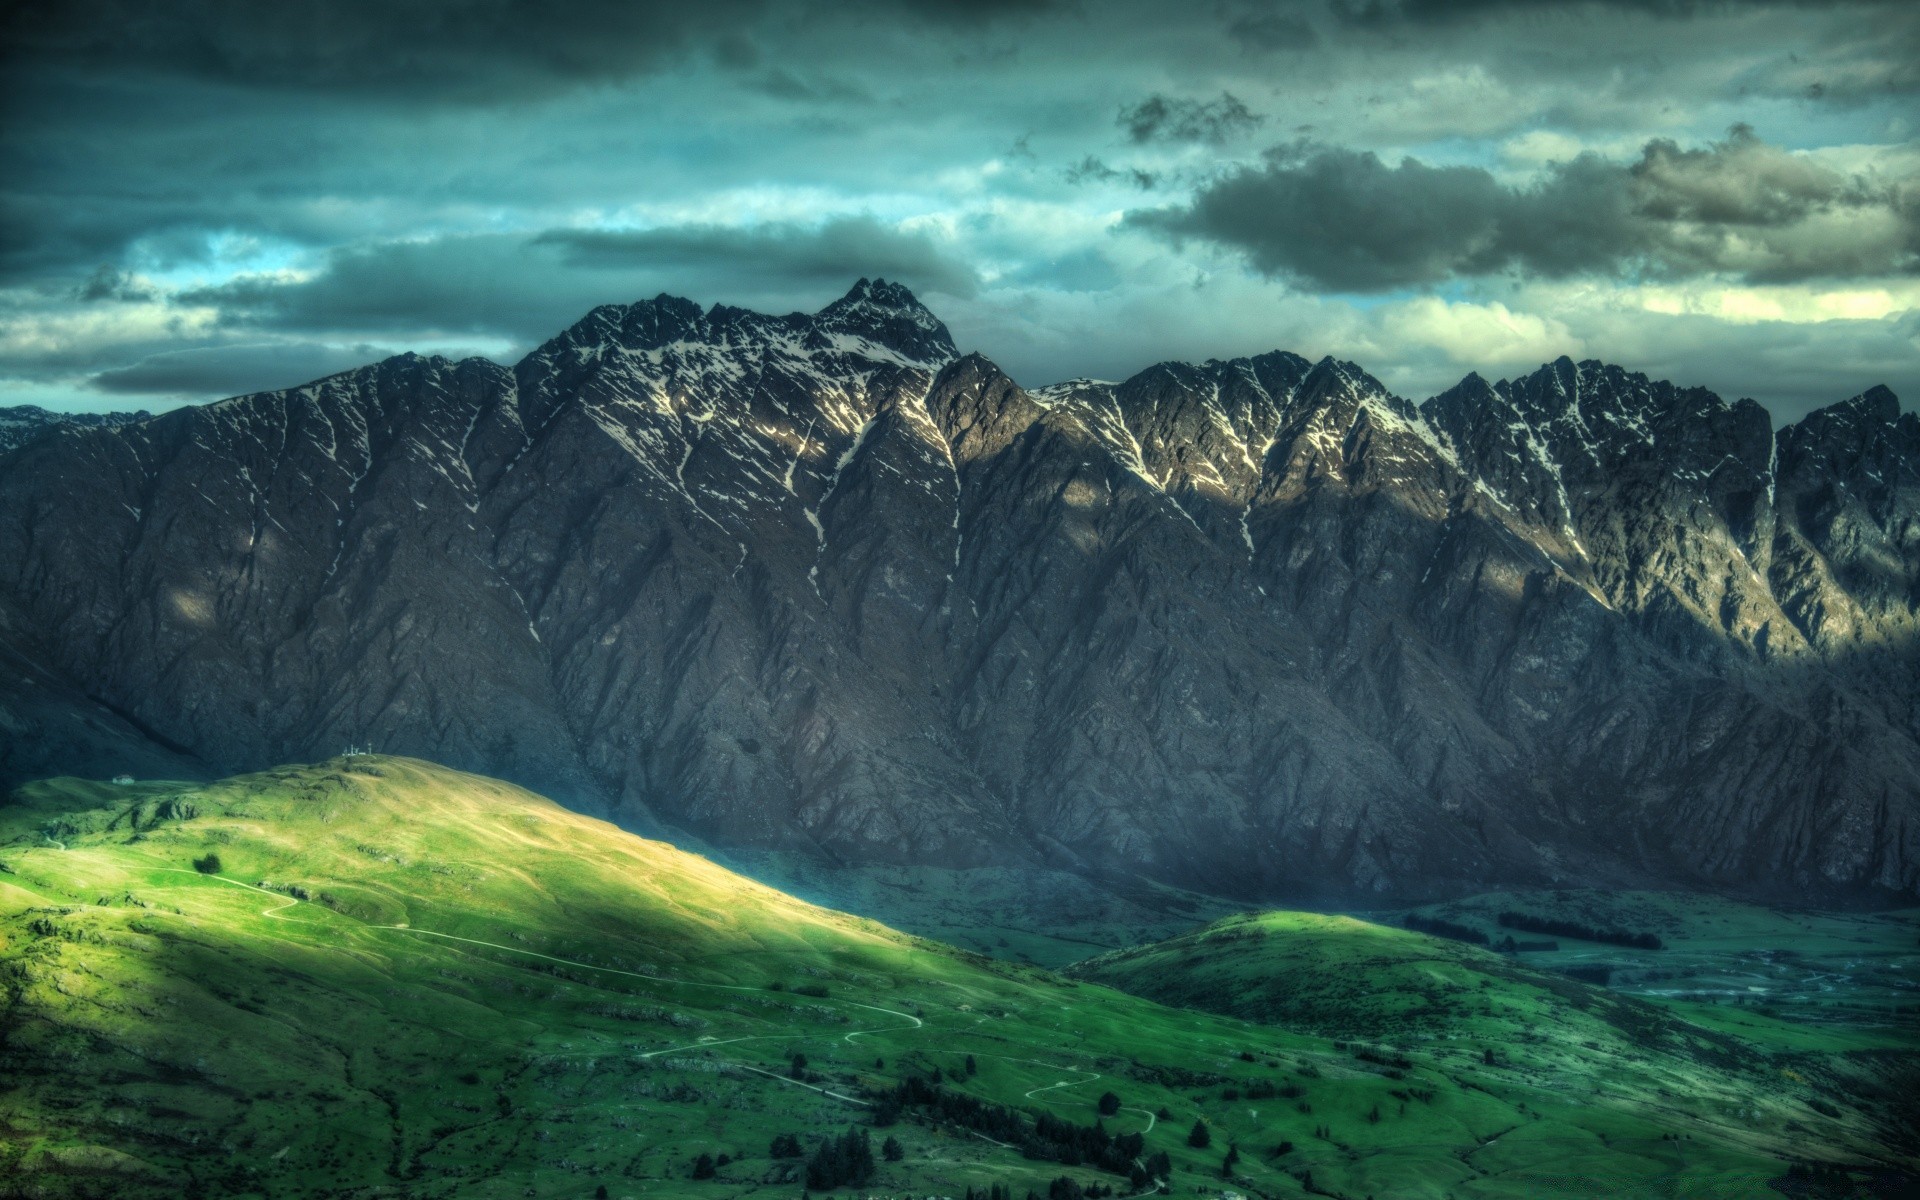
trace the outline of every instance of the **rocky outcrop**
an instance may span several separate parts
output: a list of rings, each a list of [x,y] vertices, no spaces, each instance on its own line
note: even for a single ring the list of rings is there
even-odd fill
[[[1507,882],[1669,882],[1825,896],[1920,886],[1920,710],[1913,630],[1920,583],[1917,422],[1879,390],[1774,435],[1764,411],[1591,363],[1557,362],[1520,381],[1468,380],[1416,409],[1351,364],[1279,353],[1025,391],[984,358],[959,356],[943,325],[902,288],[866,281],[819,314],[772,317],[669,298],[598,309],[514,367],[404,356],[326,380],[110,428],[59,428],[0,461],[0,592],[17,638],[69,692],[166,750],[223,772],[332,753],[351,741],[506,777],[644,830],[684,829],[720,845],[791,846],[842,861],[1048,864],[1270,899],[1425,896]]]

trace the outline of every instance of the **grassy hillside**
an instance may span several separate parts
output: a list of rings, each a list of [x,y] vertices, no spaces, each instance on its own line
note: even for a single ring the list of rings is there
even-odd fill
[[[1546,970],[1606,970],[1609,987],[1674,1007],[1696,1020],[1783,1047],[1868,1050],[1920,1048],[1920,910],[1871,913],[1828,913],[1774,909],[1696,893],[1565,891],[1493,893],[1418,911],[1488,934],[1556,945],[1554,950],[1522,955],[1527,964]],[[1594,929],[1645,932],[1662,940],[1662,949],[1650,950],[1569,936],[1512,930],[1499,924],[1504,912]]]
[[[660,843],[647,842],[506,785],[405,759],[356,757],[207,784],[45,782],[15,792],[0,819],[0,1195],[526,1197],[800,1195],[808,1161],[828,1139],[876,1121],[872,1180],[815,1187],[814,1194],[957,1194],[995,1184],[1046,1194],[1060,1176],[1130,1194],[1129,1170],[1167,1154],[1173,1189],[1271,1196],[1522,1197],[1555,1185],[1607,1195],[1750,1196],[1796,1157],[1866,1161],[1879,1134],[1863,1112],[1809,1108],[1814,1093],[1725,1035],[1682,1031],[1659,1067],[1667,1093],[1622,1084],[1551,1034],[1560,1068],[1506,1046],[1487,1064],[1473,1026],[1357,1053],[1349,1040],[1192,1012],[935,944],[799,901]],[[1593,999],[1546,989],[1529,1001],[1554,1022]],[[1074,1149],[1096,1144],[1134,1153],[1110,1172]],[[1410,936],[1353,922],[1333,942]],[[1483,1001],[1502,1009],[1531,994],[1500,983]],[[1093,1134],[1099,1097],[1110,1090],[1120,1105]],[[774,1156],[773,1141],[791,1133],[801,1156]],[[1187,1144],[1197,1122],[1212,1134],[1206,1148]]]
[[[841,865],[790,852],[733,852],[715,856],[751,877],[812,902],[882,920],[894,927],[997,958],[1058,968],[1102,952],[1177,936],[1205,922],[1244,910],[1244,904],[1135,879],[1094,881],[1068,871],[1035,866],[952,868],[868,864]]]
[[[1542,1097],[1514,1105],[1528,1153],[1567,1169],[1599,1174],[1648,1120],[1681,1137],[1794,1144],[1810,1160],[1890,1169],[1854,1173],[1865,1194],[1874,1194],[1915,1167],[1914,1086],[1920,1079],[1920,1047],[1910,1031],[1881,1019],[1860,1028],[1806,1028],[1758,1010],[1707,1014],[1728,1019],[1697,1020],[1698,1006],[1657,1003],[1527,964],[1554,954],[1516,956],[1349,917],[1272,911],[1229,918],[1176,939],[1104,955],[1071,968],[1074,976],[1106,983],[1164,1003],[1339,1038],[1362,1058],[1429,1067],[1464,1087],[1533,1087]]]

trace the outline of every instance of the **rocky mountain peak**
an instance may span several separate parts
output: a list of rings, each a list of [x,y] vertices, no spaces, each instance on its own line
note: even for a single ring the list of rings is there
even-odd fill
[[[881,279],[861,279],[842,297],[825,307],[812,320],[818,333],[863,339],[892,351],[914,364],[939,366],[959,356],[947,327],[904,286]]]
[[[1809,434],[1823,434],[1830,430],[1842,429],[1867,434],[1898,423],[1902,415],[1898,396],[1886,385],[1876,385],[1863,393],[1815,411],[1798,424]]]
[[[1882,384],[1859,395],[1817,411],[1779,433],[1779,473],[1782,479],[1792,479],[1803,494],[1833,497],[1846,493],[1873,500],[1873,507],[1887,514],[1902,508],[1920,512],[1920,416],[1901,412],[1898,396]],[[1920,528],[1907,533],[1920,546]]]
[[[926,398],[926,408],[948,442],[955,461],[963,463],[998,452],[1041,416],[1045,409],[1026,395],[1011,378],[984,356],[972,353],[949,364],[934,381]]]
[[[1920,422],[1877,388],[1781,432],[1754,406],[1569,357],[1495,384],[1474,373],[1417,410],[1354,363],[1286,354],[1156,365],[1118,383],[1083,379],[1028,392],[981,355],[958,356],[946,328],[903,286],[867,279],[816,314],[767,315],[668,296],[596,309],[513,367],[402,356],[305,386],[182,411],[137,426],[34,439],[0,468],[0,661],[29,660],[69,698],[32,708],[0,678],[0,714],[40,711],[23,742],[53,746],[73,711],[124,713],[140,729],[223,769],[305,758],[365,739],[525,781],[644,829],[687,829],[718,844],[791,845],[863,862],[1055,862],[1257,895],[1427,895],[1498,880],[1793,881],[1809,889],[1920,889],[1920,473]]]

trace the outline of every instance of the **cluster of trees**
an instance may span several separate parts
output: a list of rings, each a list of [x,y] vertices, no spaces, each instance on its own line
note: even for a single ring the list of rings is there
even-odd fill
[[[1135,1168],[1135,1161],[1144,1151],[1144,1135],[1137,1132],[1110,1136],[1099,1121],[1091,1126],[1081,1126],[1043,1112],[1036,1117],[1033,1138],[1021,1148],[1029,1158],[1051,1159],[1070,1166],[1086,1164],[1113,1174],[1128,1176]]]
[[[1615,928],[1599,928],[1568,920],[1538,917],[1514,911],[1502,911],[1497,918],[1500,927],[1633,948],[1652,950],[1664,950],[1664,943],[1658,936],[1649,932],[1636,932]]]
[[[1814,1162],[1794,1162],[1788,1167],[1787,1174],[1788,1178],[1803,1185],[1809,1184],[1834,1188],[1837,1194],[1840,1190],[1851,1191],[1854,1182],[1848,1169],[1837,1164]]]
[[[935,1119],[1005,1142],[1019,1144],[1031,1137],[1031,1129],[1017,1111],[970,1096],[946,1091],[939,1083],[923,1076],[910,1076],[894,1088],[881,1093],[874,1101],[873,1123],[881,1128],[894,1124],[907,1108],[926,1108]]]
[[[223,866],[219,857],[216,853],[210,852],[204,856],[193,860],[192,864],[195,870],[203,874],[216,875],[222,872]]]
[[[1412,1061],[1405,1055],[1388,1051],[1381,1051],[1356,1043],[1352,1050],[1353,1057],[1358,1060],[1403,1071],[1411,1069],[1413,1065]]]
[[[1517,941],[1509,934],[1494,944],[1494,949],[1503,953],[1557,952],[1560,944],[1556,941]]]
[[[826,986],[818,984],[796,984],[791,990],[795,994],[818,998],[826,998],[830,996],[830,991]],[[782,992],[788,990],[787,985],[782,981],[776,980],[767,985],[769,991]]]
[[[915,1075],[875,1098],[874,1124],[883,1128],[896,1122],[907,1109],[921,1109],[934,1119],[1018,1147],[1028,1159],[1056,1161],[1069,1166],[1087,1165],[1112,1174],[1137,1178],[1137,1185],[1144,1185],[1148,1178],[1137,1161],[1144,1151],[1144,1136],[1139,1133],[1110,1135],[1099,1122],[1087,1127],[1043,1112],[1030,1120],[1017,1110],[944,1089],[936,1079]]]
[[[1439,918],[1422,916],[1416,913],[1408,913],[1403,921],[1405,927],[1419,932],[1463,942],[1485,946],[1489,944],[1489,936],[1482,931],[1472,927]]]
[[[771,1142],[770,1157],[777,1159],[803,1157],[804,1150],[797,1134],[788,1133],[776,1136]]]
[[[810,1189],[830,1189],[848,1185],[859,1186],[869,1181],[874,1173],[875,1165],[868,1132],[863,1129],[850,1129],[840,1137],[827,1139],[809,1160],[806,1170],[806,1186]]]
[[[1236,1101],[1244,1095],[1248,1100],[1263,1100],[1277,1097],[1296,1098],[1304,1092],[1296,1085],[1277,1085],[1270,1080],[1256,1080],[1248,1085],[1244,1090],[1234,1087],[1228,1087],[1222,1093],[1222,1099],[1229,1102]]]
[[[1046,1200],[1102,1200],[1115,1194],[1113,1187],[1096,1184],[1082,1185],[1069,1177],[1061,1176],[1051,1182]],[[1015,1200],[1011,1187],[994,1183],[988,1190],[978,1191],[970,1186],[966,1189],[965,1200]],[[1025,1193],[1025,1200],[1041,1200],[1037,1193],[1030,1189]]]

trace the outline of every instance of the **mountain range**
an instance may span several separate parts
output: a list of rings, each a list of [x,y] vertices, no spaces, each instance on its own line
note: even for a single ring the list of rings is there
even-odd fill
[[[864,280],[820,313],[771,316],[668,297],[598,308],[513,366],[404,355],[310,384],[127,421],[46,422],[0,455],[0,783],[58,772],[209,777],[368,745],[503,777],[642,832],[680,831],[715,846],[781,848],[844,863],[1033,864],[1249,898],[1336,902],[1433,897],[1500,885],[1678,885],[1832,898],[1920,892],[1920,421],[1880,387],[1777,430],[1762,407],[1564,357],[1518,380],[1467,379],[1416,406],[1350,363],[1278,352],[1025,390],[984,357],[960,354],[944,325],[902,286]]]
[[[101,413],[57,412],[31,404],[0,407],[0,453],[4,453],[47,430],[59,426],[96,427],[119,425],[148,419],[152,414],[145,410]]]

